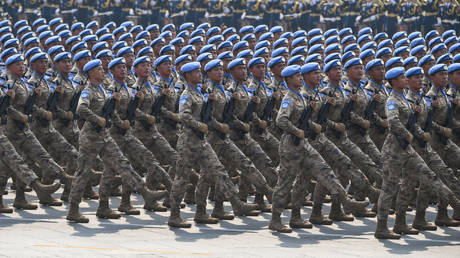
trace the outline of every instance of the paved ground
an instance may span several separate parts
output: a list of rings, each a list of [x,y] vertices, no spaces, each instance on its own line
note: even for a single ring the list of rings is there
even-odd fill
[[[405,236],[399,241],[380,241],[373,238],[376,223],[376,219],[361,219],[345,223],[335,223],[331,226],[314,227],[313,229],[297,230],[290,234],[273,233],[267,228],[270,214],[265,213],[258,217],[239,218],[211,226],[193,225],[191,229],[170,229],[166,224],[169,212],[161,213],[146,212],[142,210],[140,216],[124,216],[119,220],[98,220],[95,215],[97,201],[86,201],[81,204],[82,212],[90,218],[90,223],[86,224],[67,223],[65,217],[68,206],[56,207],[41,207],[34,211],[16,211],[12,214],[0,214],[0,257],[68,257],[111,256],[124,257],[135,256],[180,257],[203,256],[226,257],[315,257],[320,256],[335,257],[374,257],[401,256],[424,257],[460,257],[460,228],[441,228],[434,232],[424,232],[416,236]],[[194,208],[186,207],[183,212],[184,217],[192,221]],[[426,214],[433,222],[436,210],[431,206]],[[14,197],[11,193],[3,198],[10,207]],[[143,207],[135,196],[134,203],[138,209]],[[112,198],[112,207],[118,206],[118,198]],[[408,221],[412,221],[414,212],[409,212]],[[306,207],[303,214],[310,214],[311,208]],[[33,195],[28,194],[28,199],[36,201]],[[390,225],[393,225],[394,217],[390,217]],[[283,217],[284,222],[288,222],[288,217]],[[213,208],[209,204],[208,209]],[[329,208],[327,204],[326,214]]]

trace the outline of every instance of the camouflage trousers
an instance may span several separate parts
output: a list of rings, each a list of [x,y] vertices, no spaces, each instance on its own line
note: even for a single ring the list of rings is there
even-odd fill
[[[177,149],[178,134],[178,130],[177,127],[181,125],[172,126],[173,121],[165,121],[165,119],[164,119],[158,124],[157,128],[160,133],[169,143],[169,144],[172,148]]]
[[[364,136],[359,132],[361,131],[357,130],[355,126],[353,126],[348,130],[347,135],[351,141],[357,145],[362,151],[370,157],[375,164],[381,168],[382,166],[382,156],[379,150],[372,140],[371,139],[368,133],[367,132]]]
[[[460,169],[460,147],[453,143],[452,140],[448,139],[446,145],[442,145],[440,137],[437,133],[433,133],[432,138],[430,142],[433,148],[439,155],[449,167],[455,170]]]
[[[383,133],[378,129],[374,126],[371,126],[369,130],[369,135],[371,139],[379,150],[381,151],[383,144],[388,133],[386,131]]]
[[[99,196],[109,196],[111,191],[111,186],[117,174],[121,176],[123,185],[131,190],[135,189],[139,189],[145,186],[143,180],[134,170],[114,140],[110,135],[106,129],[98,133],[88,127],[92,125],[85,125],[81,132],[79,142],[80,150],[78,161],[77,178],[72,185],[70,196],[71,203],[80,203],[86,187],[89,181],[96,158],[99,155],[104,163],[104,169],[100,185],[99,192]]]
[[[190,183],[190,175],[195,167],[198,166],[200,171],[200,177],[204,177],[204,179],[200,179],[214,184],[216,188],[216,193],[224,198],[229,198],[233,196],[237,193],[225,169],[205,137],[204,139],[200,139],[190,128],[184,128],[178,139],[177,146],[180,156],[177,165],[176,174],[173,183],[170,195],[171,205],[171,209],[177,209],[183,198],[186,190],[186,186]]]
[[[346,133],[342,133],[339,138],[332,129],[328,129],[325,134],[329,140],[335,144],[345,155],[349,157],[354,164],[365,174],[368,179],[373,181],[377,183],[377,185],[381,185],[382,181],[382,169],[366,154],[354,143],[348,138]]]
[[[261,147],[270,158],[275,166],[279,165],[280,159],[278,150],[279,148],[279,140],[271,133],[267,130],[265,129],[262,134],[257,133],[255,130],[251,130],[250,134],[253,139],[257,142],[258,142]]]
[[[287,203],[287,198],[290,193],[296,178],[303,177],[306,183],[307,181],[314,176],[332,195],[345,197],[346,193],[345,190],[341,185],[330,166],[326,162],[320,154],[305,140],[301,140],[298,146],[293,145],[293,136],[284,134],[282,138],[279,149],[280,155],[280,160],[278,181],[273,194],[273,201],[272,208],[274,212],[282,213]],[[306,197],[296,193],[292,200],[293,203],[298,203]]]
[[[390,206],[393,198],[397,194],[396,209],[400,212],[406,210],[408,203],[411,199],[411,189],[406,185],[411,181],[409,177],[418,179],[421,184],[428,187],[428,191],[434,190],[442,200],[449,202],[453,199],[454,195],[447,186],[443,184],[433,171],[429,168],[420,155],[409,145],[404,151],[401,147],[395,136],[390,134],[385,141],[382,151],[384,161],[383,164],[384,171],[383,182],[378,203],[378,219],[382,220],[387,219]],[[401,188],[398,193],[398,186],[402,178]]]
[[[123,136],[119,128],[111,127],[110,132],[112,137],[120,148],[123,153],[128,159],[133,167],[137,171],[142,175],[147,173],[147,178],[155,178],[166,186],[169,191],[172,183],[170,178],[167,172],[163,169],[155,158],[153,154],[145,147],[141,141],[134,136],[131,129],[127,130]]]

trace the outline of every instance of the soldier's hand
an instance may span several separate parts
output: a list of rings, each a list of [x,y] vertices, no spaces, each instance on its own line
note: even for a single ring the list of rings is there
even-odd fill
[[[121,96],[118,92],[114,92],[112,96],[113,96],[113,97],[117,102],[120,101],[121,97]]]
[[[295,136],[300,139],[306,138],[305,137],[305,135],[303,130],[297,129],[295,133]]]
[[[10,89],[5,93],[12,99],[16,98],[15,97],[15,91]]]
[[[445,136],[446,137],[451,138],[452,136],[452,130],[449,128],[445,127],[441,127],[441,134]]]
[[[331,106],[335,106],[336,105],[336,101],[335,98],[331,97],[327,97],[327,102],[330,103]]]
[[[231,97],[232,95],[232,99],[233,98],[236,100],[240,100],[240,95],[237,93],[232,93]]]
[[[245,133],[246,131],[246,133],[250,131],[250,125],[248,123],[244,123],[243,121],[242,126],[241,130],[242,129]]]
[[[454,105],[458,106],[458,99],[453,99],[452,102]]]
[[[120,126],[121,129],[125,129],[126,130],[130,128],[130,124],[129,120],[122,120]]]
[[[413,108],[415,112],[420,113],[421,111],[421,107],[417,105],[418,106],[414,106],[414,108]]]
[[[280,98],[280,93],[279,92],[275,92],[274,91],[273,96],[276,100],[279,100]]]
[[[318,106],[316,102],[315,101],[311,101],[310,104],[310,105],[312,108],[312,109],[316,111],[317,110],[317,106]]]
[[[321,125],[314,122],[312,122],[313,126],[312,130],[313,128],[313,130],[316,134],[320,134],[322,130],[322,126]]]
[[[143,92],[141,91],[137,91],[135,95],[136,96],[141,100],[143,100],[144,96]]]
[[[340,123],[334,123],[334,129],[339,132],[344,132],[346,128],[345,125],[345,124],[338,122]]]
[[[173,113],[171,117],[172,120],[176,122],[180,122],[180,117],[178,113]]]
[[[52,112],[48,111],[45,111],[44,115],[46,120],[51,121],[53,117],[53,116]]]
[[[389,126],[388,121],[389,120],[385,119],[383,120],[379,123],[381,127],[386,128],[390,127]]]
[[[220,124],[219,129],[219,131],[225,134],[229,134],[230,133],[230,129],[228,125],[226,124]]]
[[[208,126],[205,124],[201,122],[199,122],[199,128],[198,128],[201,133],[206,134],[208,133]]]
[[[84,90],[86,87],[85,85],[80,85],[79,88],[80,91]]]
[[[380,103],[382,99],[381,100],[381,95],[379,94],[373,94],[373,97],[376,101]]]
[[[412,143],[413,139],[413,135],[410,133],[408,133],[407,137],[406,135],[406,140],[410,143]]]
[[[360,125],[362,128],[367,129],[370,127],[370,121],[368,120],[363,120]]]
[[[29,116],[25,115],[26,114],[21,114],[20,122],[24,123],[24,124],[28,123],[29,119]]]
[[[41,96],[41,89],[39,87],[35,87],[37,88],[34,88],[34,92],[39,96]]]
[[[55,89],[55,91],[61,94],[62,94],[64,90],[62,86],[57,86]]]
[[[66,114],[66,119],[69,120],[73,120],[74,119],[74,115],[73,112],[69,111],[67,111]]]
[[[167,88],[163,88],[165,89],[162,89],[161,94],[168,96],[169,96],[169,90]]]
[[[153,125],[155,123],[156,119],[155,117],[151,115],[147,115],[146,120],[150,125]]]
[[[435,100],[430,103],[436,108],[439,108],[439,104],[438,100]]]
[[[260,100],[257,96],[253,96],[252,99],[252,101],[256,103],[257,104],[261,103],[260,102]]]
[[[258,125],[261,129],[265,129],[267,126],[267,122],[263,120],[261,120],[258,124]]]
[[[99,127],[104,128],[105,128],[106,124],[106,119],[102,118],[103,117],[98,117],[97,121],[96,122]]]
[[[357,101],[357,94],[350,94],[350,99],[354,101]]]
[[[426,131],[423,135],[423,139],[425,142],[429,142],[431,138],[431,134],[427,132]]]
[[[216,100],[217,98],[215,94],[214,93],[210,93],[208,96],[208,99],[212,100]]]

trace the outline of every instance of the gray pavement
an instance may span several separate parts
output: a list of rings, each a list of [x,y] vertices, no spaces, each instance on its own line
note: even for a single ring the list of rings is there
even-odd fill
[[[0,214],[0,257],[101,257],[105,256],[116,257],[146,256],[165,257],[288,257],[381,257],[396,256],[419,257],[460,257],[460,228],[440,228],[433,232],[424,232],[415,236],[405,236],[399,241],[381,241],[374,239],[373,234],[376,224],[376,219],[357,219],[353,222],[335,223],[330,226],[322,226],[311,229],[297,230],[290,234],[273,233],[268,228],[270,213],[265,213],[257,217],[244,217],[229,221],[224,221],[216,225],[193,225],[191,229],[170,229],[166,224],[169,212],[156,213],[144,211],[137,195],[133,200],[135,207],[141,210],[141,216],[123,216],[118,220],[100,220],[95,216],[97,201],[84,201],[81,205],[81,211],[91,219],[88,224],[68,223],[65,219],[68,206],[54,207],[40,206],[37,210],[31,211],[15,210],[13,214]],[[192,222],[194,206],[188,206],[182,211],[183,217]],[[431,206],[427,212],[428,218],[433,222],[435,215],[435,208]],[[11,192],[4,197],[6,203],[11,206],[14,196]],[[302,216],[309,217],[311,207],[304,207]],[[120,198],[112,198],[111,207],[117,207]],[[414,212],[408,212],[408,223],[413,221]],[[38,202],[33,194],[27,194],[29,200]],[[283,221],[287,223],[289,212],[284,212]],[[394,216],[390,216],[390,225],[394,224]],[[325,214],[329,209],[329,205],[325,206]],[[213,205],[208,205],[209,213]]]

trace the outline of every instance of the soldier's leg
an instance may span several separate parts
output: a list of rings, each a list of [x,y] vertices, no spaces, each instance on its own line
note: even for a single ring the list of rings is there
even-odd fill
[[[290,222],[289,224],[291,228],[312,228],[312,224],[306,220],[302,219],[300,211],[306,196],[307,192],[308,185],[312,179],[311,177],[306,177],[300,173],[296,178],[292,189],[291,198],[292,207],[291,214]]]
[[[446,145],[442,145],[441,143],[433,143],[433,147],[439,155],[449,167],[455,170],[460,169],[460,159],[457,157],[460,157],[460,147],[455,144],[450,140],[448,140]]]
[[[362,151],[368,155],[377,166],[381,167],[382,165],[382,156],[379,150],[372,140],[370,138],[368,134],[364,136],[358,133],[355,132],[350,134],[349,135],[350,140],[356,144]]]
[[[66,163],[66,173],[70,175],[74,174],[77,168],[77,164],[78,152],[73,145],[72,145],[57,131],[55,130],[45,134],[41,137],[40,141],[45,143],[49,152],[53,157],[57,157],[62,159]]]
[[[270,133],[270,132],[266,131],[261,135],[255,135],[253,138],[259,143],[261,147],[264,151],[270,158],[273,162],[273,165],[276,166],[279,164],[279,160],[280,160],[278,151],[279,147],[279,142],[277,138]]]
[[[426,221],[425,216],[426,209],[428,208],[430,200],[432,194],[430,189],[431,188],[424,185],[425,184],[420,184],[419,189],[417,194],[416,207],[416,212],[412,227],[418,230],[425,230],[432,231],[438,229],[435,225],[431,223]]]
[[[417,177],[412,176],[413,172],[414,171],[406,170],[402,173],[404,173],[404,178],[400,186],[399,192],[397,196],[396,209],[396,218],[394,227],[393,231],[398,234],[418,234],[418,230],[414,229],[410,226],[407,225],[406,220],[406,212],[409,205],[415,194],[416,194],[415,189],[418,183]]]

